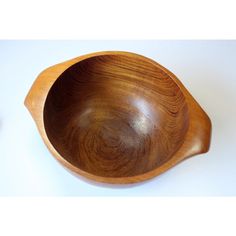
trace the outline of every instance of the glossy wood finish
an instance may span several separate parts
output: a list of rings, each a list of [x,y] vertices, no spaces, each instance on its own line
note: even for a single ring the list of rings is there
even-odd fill
[[[174,75],[166,69],[155,62],[149,59],[136,54],[124,52],[100,52],[79,57],[52,67],[41,73],[35,82],[26,98],[25,103],[35,120],[42,137],[52,154],[65,166],[73,172],[90,179],[101,182],[110,183],[133,183],[149,179],[163,172],[188,157],[208,150],[210,142],[211,124],[209,118],[184,87]]]

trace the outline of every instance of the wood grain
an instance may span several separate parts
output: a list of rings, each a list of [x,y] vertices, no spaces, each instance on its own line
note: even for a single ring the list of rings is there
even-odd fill
[[[211,126],[209,118],[184,87],[174,75],[162,66],[151,60],[133,53],[121,52],[100,52],[83,56],[52,67],[43,72],[35,82],[26,98],[25,103],[35,120],[43,139],[51,152],[58,160],[73,172],[90,179],[101,182],[110,183],[132,183],[149,179],[165,171],[189,156],[207,151],[209,147],[210,140]]]

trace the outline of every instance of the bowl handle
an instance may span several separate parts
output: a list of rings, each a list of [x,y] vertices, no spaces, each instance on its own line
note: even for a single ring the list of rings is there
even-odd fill
[[[210,146],[211,136],[211,123],[210,119],[203,109],[201,107],[196,101],[190,94],[191,93],[187,92],[187,98],[189,106],[189,127],[183,144],[177,153],[177,157],[179,160],[183,160],[187,158],[195,155],[204,153],[208,152]]]
[[[45,70],[38,75],[38,76],[31,87],[24,101],[24,104],[27,108],[31,114],[36,123],[37,125],[39,120],[40,116],[42,116],[44,103],[48,94],[49,90],[57,77],[53,74],[54,69],[55,68],[51,67]]]

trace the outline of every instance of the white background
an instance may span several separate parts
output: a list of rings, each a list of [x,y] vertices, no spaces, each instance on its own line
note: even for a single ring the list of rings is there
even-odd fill
[[[0,196],[7,196],[236,196],[236,41],[157,41],[0,41],[0,67],[1,71],[0,82],[0,167]],[[23,102],[26,95],[37,75],[45,68],[52,65],[83,54],[102,50],[123,50],[138,53],[153,59],[173,72],[178,77],[207,113],[212,121],[212,140],[210,151],[206,154],[195,156],[187,160],[160,176],[146,183],[127,188],[107,188],[88,184],[70,174],[57,162],[49,152],[43,142],[29,113],[24,106]]]
[[[236,19],[235,10],[236,4],[235,0],[178,0],[139,0],[121,0],[117,1],[105,0],[68,0],[64,1],[52,0],[42,0],[38,1],[26,0],[0,0],[1,5],[0,12],[0,39],[7,39],[236,39],[236,30],[235,25]],[[0,220],[1,224],[0,235],[47,235],[52,234],[63,235],[67,234],[74,235],[113,235],[164,235],[190,235],[194,236],[205,235],[236,235],[235,221],[236,203],[236,197],[168,197],[139,198],[133,197],[95,197],[59,198],[55,197],[43,198],[28,197],[0,198]],[[232,141],[226,137],[223,145],[227,145],[227,140]]]

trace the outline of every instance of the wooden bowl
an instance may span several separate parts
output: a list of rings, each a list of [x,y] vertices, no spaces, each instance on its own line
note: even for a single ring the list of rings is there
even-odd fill
[[[92,180],[108,183],[134,183],[149,179],[160,174],[188,157],[208,151],[210,142],[211,124],[207,115],[175,76],[169,71],[152,60],[136,54],[125,52],[99,52],[76,58],[49,68],[42,72],[33,85],[26,98],[25,103],[35,120],[41,135],[47,146],[54,156],[66,167],[73,172]]]

